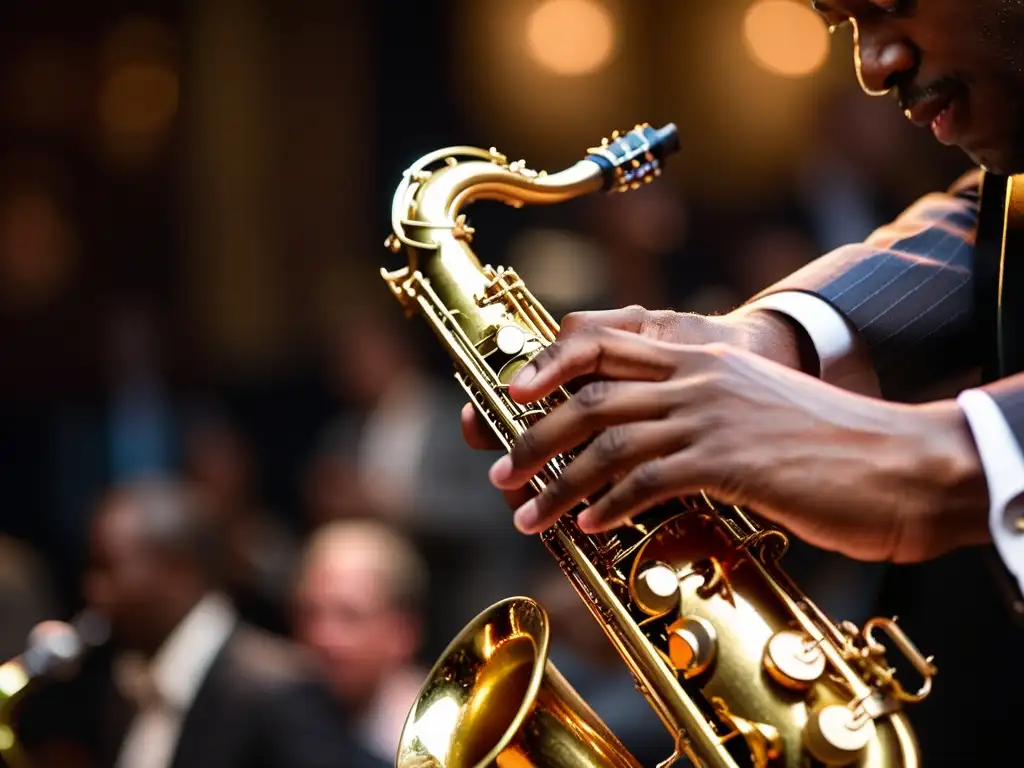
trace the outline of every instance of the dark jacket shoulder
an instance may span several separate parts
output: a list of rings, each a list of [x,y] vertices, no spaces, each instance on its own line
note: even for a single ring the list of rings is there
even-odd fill
[[[312,658],[295,643],[244,623],[238,624],[210,669],[183,727],[175,768],[190,768],[201,765],[252,768],[268,768],[285,765],[297,768],[384,768],[364,754],[353,737],[344,710],[331,691],[322,672]]]
[[[297,682],[322,679],[322,673],[313,657],[293,642],[244,623],[240,623],[229,639],[219,660],[234,674],[241,676],[254,686],[271,689]]]

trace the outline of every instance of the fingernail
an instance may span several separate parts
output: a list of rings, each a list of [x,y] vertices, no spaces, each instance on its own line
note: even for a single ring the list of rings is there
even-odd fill
[[[507,482],[511,475],[513,467],[511,459],[507,454],[496,461],[489,470],[489,479],[492,485],[501,488],[503,483]]]
[[[515,386],[520,387],[528,385],[534,378],[537,372],[536,367],[532,364],[528,364],[517,374],[512,383]]]
[[[538,508],[535,500],[531,499],[519,508],[514,515],[514,523],[517,529],[524,534],[528,534],[532,533],[537,525],[539,516]]]
[[[598,518],[591,514],[589,509],[579,514],[576,521],[579,528],[582,533],[590,535],[596,534],[604,532],[604,527]]]

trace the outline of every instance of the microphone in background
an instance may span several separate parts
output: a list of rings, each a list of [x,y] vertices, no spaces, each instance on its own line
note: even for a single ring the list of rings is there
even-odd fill
[[[86,650],[103,644],[107,640],[108,631],[105,621],[100,617],[89,612],[84,612],[68,623],[57,621],[45,621],[35,626],[28,636],[26,651],[0,665],[0,700],[10,699],[18,694],[32,681],[40,678],[67,679],[75,675]]]

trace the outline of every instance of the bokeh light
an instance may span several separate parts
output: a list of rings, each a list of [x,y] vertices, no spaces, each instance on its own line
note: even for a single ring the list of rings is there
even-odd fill
[[[180,85],[177,68],[174,33],[165,25],[156,19],[132,17],[115,26],[107,36],[101,52],[104,72],[98,96],[97,110],[102,137],[108,156],[122,162],[136,163],[150,159],[163,142],[179,109]]]
[[[762,68],[779,75],[789,77],[806,77],[818,71],[825,63],[829,55],[830,39],[827,29],[815,12],[807,6],[792,0],[759,0],[748,8],[744,21],[743,38],[750,55]]]
[[[159,64],[139,63],[125,66],[111,74],[103,84],[100,100],[100,116],[107,130],[116,135],[149,135],[161,131],[176,113],[179,99],[179,86],[176,74],[168,68]]]
[[[0,203],[0,304],[21,311],[29,310],[45,305],[54,299],[68,283],[77,259],[77,236],[70,221],[65,217],[54,198],[45,192],[27,188],[8,195]]]
[[[530,52],[539,64],[557,74],[567,76],[579,76],[597,71],[609,62],[615,49],[616,35],[614,20],[607,8],[596,0],[546,0],[533,11],[527,21],[527,40]]]

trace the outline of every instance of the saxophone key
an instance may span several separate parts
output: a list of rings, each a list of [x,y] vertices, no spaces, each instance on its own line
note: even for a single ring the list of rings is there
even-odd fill
[[[764,668],[771,678],[784,687],[793,690],[801,691],[807,689],[824,674],[826,667],[826,658],[820,647],[820,642],[815,643],[799,632],[787,630],[779,632],[772,636],[766,645],[763,660]]]
[[[675,571],[669,566],[661,562],[653,561],[642,566],[634,581],[632,590],[633,596],[641,610],[652,616],[662,615],[676,608],[680,601],[679,579]]]
[[[669,656],[675,669],[687,680],[705,673],[715,659],[717,648],[717,634],[713,626],[705,619],[698,617],[685,617],[674,622],[667,628]]]
[[[495,342],[499,350],[503,353],[509,356],[517,355],[523,351],[526,343],[526,334],[522,329],[514,325],[505,325],[498,329],[495,335]]]
[[[863,716],[845,706],[833,704],[815,710],[811,713],[804,730],[804,742],[809,752],[818,760],[828,766],[846,766],[857,762],[876,735],[876,728],[873,720]]]

